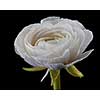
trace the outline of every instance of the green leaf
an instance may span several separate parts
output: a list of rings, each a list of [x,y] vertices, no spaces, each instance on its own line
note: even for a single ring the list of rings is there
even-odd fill
[[[37,67],[27,68],[23,67],[22,69],[26,71],[31,71],[29,72],[34,71],[41,71],[47,69],[44,67]]]
[[[60,70],[50,70],[51,83],[51,87],[55,81],[58,77],[60,73]]]
[[[69,74],[75,77],[80,77],[81,78],[85,76],[73,65],[67,68],[66,69]]]

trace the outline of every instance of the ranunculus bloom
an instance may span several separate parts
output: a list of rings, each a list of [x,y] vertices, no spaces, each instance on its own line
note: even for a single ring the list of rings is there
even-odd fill
[[[93,50],[93,49],[86,52],[84,52],[87,47],[92,40],[93,39],[93,35],[91,31],[87,30],[81,23],[76,20],[71,20],[66,18],[52,17],[48,17],[42,20],[41,19],[41,23],[32,24],[28,26],[27,26],[20,32],[15,40],[14,44],[15,48],[17,54],[21,56],[26,62],[35,67],[42,66],[40,67],[45,67],[49,69],[57,69],[69,67],[74,64],[82,60],[88,56]]]

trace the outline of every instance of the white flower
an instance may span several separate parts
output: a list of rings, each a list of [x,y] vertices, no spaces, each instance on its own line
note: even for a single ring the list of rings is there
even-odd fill
[[[87,30],[81,23],[76,20],[65,19],[57,17],[48,17],[42,20],[41,19],[41,23],[32,24],[28,26],[27,26],[20,32],[15,40],[14,44],[16,52],[19,55],[28,63],[35,67],[39,66],[43,67],[44,66],[49,69],[58,69],[71,66],[72,65],[82,60],[88,56],[89,56],[93,49],[86,52],[84,52],[87,47],[92,40],[93,39],[93,35],[91,31]]]

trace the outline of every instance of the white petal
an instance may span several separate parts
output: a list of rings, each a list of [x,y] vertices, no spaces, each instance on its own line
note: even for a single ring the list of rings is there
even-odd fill
[[[70,52],[70,61],[72,61],[77,57],[79,53],[79,49],[80,45],[79,39],[75,40],[73,40],[72,45],[71,44],[69,48]]]
[[[35,28],[39,26],[39,24],[32,24],[28,26],[27,26],[20,32],[16,38],[14,43],[15,49],[17,52],[15,53],[19,54],[23,59],[26,54],[27,54],[25,48],[24,43],[24,39],[26,35],[30,32],[30,30]]]
[[[85,36],[84,42],[82,44],[80,48],[80,55],[83,51],[84,53],[84,51],[93,39],[93,35],[91,31],[87,30],[84,30]]]
[[[47,58],[49,57],[42,58],[44,57],[38,57],[37,60],[43,63],[49,63],[47,64],[54,63],[64,63],[66,61],[67,63],[70,57],[70,53],[68,49],[64,51],[63,55],[56,57]]]
[[[91,50],[90,50],[82,54],[74,61],[66,65],[66,67],[69,67],[74,64],[86,58],[91,54],[94,49],[93,49]]]
[[[73,28],[75,35],[76,35],[75,38],[72,49],[71,50],[72,54],[71,52],[72,56],[74,56],[74,57],[79,55],[80,53],[80,48],[83,43],[84,43],[85,39],[85,34],[83,30],[79,28]],[[74,54],[73,55],[73,53],[74,53]]]
[[[80,27],[82,29],[86,28],[77,20],[73,20],[72,22],[74,27]]]
[[[73,35],[75,32],[76,37],[75,35],[75,39],[74,37],[73,40],[72,39],[71,44],[69,48],[70,52],[70,62],[74,60],[79,54],[80,50],[80,45],[83,43],[85,35],[84,34],[83,30],[82,30],[78,28],[74,28],[74,30]]]
[[[68,48],[67,50],[64,51],[63,55],[58,57],[52,58],[52,61],[50,62],[55,63],[64,63],[65,61],[68,62],[70,57],[70,53]]]
[[[45,33],[50,29],[48,28],[52,28],[48,25],[50,24],[46,25],[40,25],[40,27],[37,27],[39,28],[35,30],[33,29],[27,34],[24,40],[24,42],[30,42],[28,43],[35,42],[36,42],[37,38],[38,40],[39,38],[44,36],[44,32]],[[33,40],[35,41],[32,41]]]
[[[54,25],[58,23],[60,21],[60,17],[48,17],[43,19],[42,18],[41,23],[50,23]]]
[[[25,45],[28,55],[35,57],[41,57],[43,55],[47,54],[49,52],[44,49],[42,49],[37,46],[30,47],[30,46],[25,44]]]
[[[51,48],[51,50],[49,47],[49,50],[43,50],[48,52],[43,55],[37,57],[37,58],[40,62],[44,62],[47,63],[45,62],[50,63],[59,63],[57,62],[62,63],[66,60],[66,63],[69,58],[70,54],[69,55],[69,50],[67,48],[70,46],[71,40],[67,40],[65,41],[60,45],[55,46],[55,48]]]
[[[53,63],[55,64],[50,63],[52,64],[44,63],[44,66],[50,69],[55,70],[65,68],[65,65],[62,63]]]
[[[77,39],[79,39],[80,43],[81,44],[82,44],[85,38],[85,34],[83,30],[79,28],[73,28],[74,33],[73,34],[75,33]]]
[[[41,63],[34,58],[30,56],[25,56],[24,60],[29,64],[35,67],[38,66],[43,66]]]
[[[77,20],[74,20],[66,19],[61,19],[65,21],[73,27],[77,27],[82,29],[86,28]]]
[[[44,28],[45,29],[41,29],[44,27],[41,28],[41,26],[38,30],[34,31],[34,30],[29,33],[29,35],[28,33],[24,39],[24,41],[25,49],[26,49],[28,54],[32,56],[40,56],[45,54],[47,52],[44,50],[43,49],[40,45],[39,47],[37,46],[32,46],[32,42],[33,44],[35,43],[38,38],[40,38],[43,33],[46,33],[44,32],[48,30]],[[34,41],[32,41],[32,40],[33,40]],[[34,43],[33,43],[33,42],[34,42]]]
[[[49,36],[55,34],[56,33],[60,34],[59,33],[63,35],[62,33],[63,31],[67,33],[69,31],[67,31],[62,27],[58,27],[54,26],[56,27],[51,27],[51,29],[46,30],[48,31],[42,32],[42,34],[43,32],[42,37],[45,36]]]
[[[65,67],[64,64],[60,63],[56,63],[54,64],[52,63],[50,64],[46,62],[42,62],[33,57],[26,56],[24,60],[29,64],[35,67],[41,66],[39,67],[44,67],[55,70],[58,69],[64,68]]]
[[[60,29],[58,28],[63,28],[63,31],[62,32],[66,30],[66,34],[68,31],[70,34],[73,33],[73,30],[71,25],[67,23],[65,22],[67,21],[61,21],[54,26],[54,27]]]

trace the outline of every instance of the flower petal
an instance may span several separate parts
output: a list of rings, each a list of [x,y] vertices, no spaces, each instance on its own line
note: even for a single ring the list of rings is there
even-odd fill
[[[73,28],[74,34],[76,34],[76,39],[79,39],[80,43],[81,44],[82,44],[85,38],[85,34],[84,31],[79,28]]]
[[[70,58],[70,53],[68,48],[67,50],[65,50],[62,56],[57,57],[53,58],[51,62],[54,63],[63,63],[68,62]]]
[[[48,63],[48,64],[55,63],[64,63],[66,61],[67,63],[70,57],[70,53],[68,48],[67,51],[66,49],[62,56],[57,57],[53,57],[49,58],[45,57],[43,60],[43,57],[38,57],[37,60],[43,63],[49,62]],[[35,58],[35,57],[34,56],[34,58]]]
[[[58,23],[60,21],[60,17],[48,17],[43,19],[42,18],[41,23],[50,23],[54,25]]]
[[[85,37],[84,41],[80,47],[80,55],[83,51],[84,53],[84,51],[93,39],[93,35],[91,31],[85,29],[84,31],[85,33]]]
[[[25,56],[24,60],[29,64],[35,67],[38,66],[44,67],[43,66],[43,65],[38,61],[30,56]]]
[[[23,59],[26,54],[27,56],[26,50],[24,44],[24,40],[25,36],[29,33],[31,29],[33,30],[35,28],[39,26],[39,24],[32,24],[28,26],[27,26],[20,32],[15,40],[14,44],[16,53],[22,57]]]
[[[80,44],[79,39],[75,40],[73,40],[73,41],[69,48],[70,54],[70,60],[69,58],[70,62],[74,60],[78,55]]]
[[[73,27],[77,27],[82,29],[86,28],[77,20],[64,19],[62,18],[63,21],[67,21],[65,22],[69,24]]]
[[[73,34],[77,35],[75,37],[75,39],[73,39],[73,42],[69,49],[70,49],[70,50],[71,54],[70,52],[71,56],[71,61],[73,61],[80,53],[79,54],[80,50],[80,47],[83,43],[85,39],[85,36],[84,31],[78,28],[73,28],[73,32],[74,30]]]
[[[74,64],[86,58],[91,54],[94,49],[93,49],[91,50],[90,50],[82,54],[74,61],[66,65],[66,67],[69,67]]]
[[[27,56],[26,55],[24,60],[29,64],[35,67],[39,67],[37,66],[42,67],[43,67],[55,70],[58,69],[64,68],[65,67],[64,64],[60,63],[52,63],[44,62],[40,61],[34,57]]]
[[[71,35],[73,32],[73,30],[71,25],[67,23],[65,22],[67,21],[61,21],[54,26],[54,27],[60,29],[58,28],[63,28],[63,32],[62,30],[63,33],[65,30],[66,34],[68,31]]]
[[[65,65],[61,63],[54,63],[52,64],[43,64],[46,66],[50,69],[54,70],[61,69],[65,67]]]

